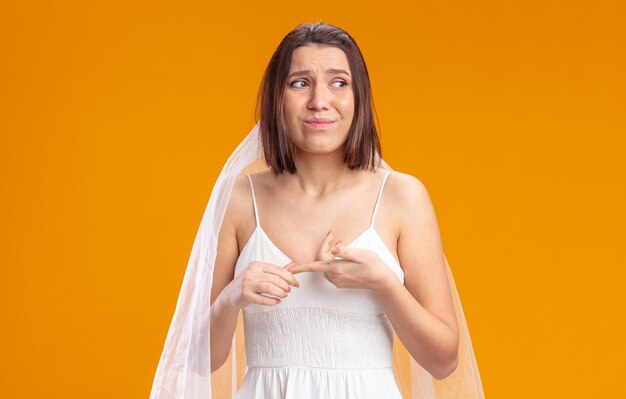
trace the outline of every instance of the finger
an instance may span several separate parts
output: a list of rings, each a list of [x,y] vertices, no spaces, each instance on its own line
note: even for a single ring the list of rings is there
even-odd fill
[[[283,269],[288,271],[293,274],[291,270],[297,264],[295,261],[291,261],[291,262],[283,267]],[[298,281],[296,279],[295,281],[295,276],[294,278],[295,282],[296,282],[296,287],[298,287],[300,286]]]
[[[244,292],[255,292],[262,293],[264,289],[268,292],[272,291],[278,294],[282,297],[287,295],[291,290],[291,286],[279,276],[262,270],[256,270],[248,275],[244,282]],[[268,288],[268,285],[271,285],[276,288]],[[274,291],[278,289],[281,291]]]
[[[290,268],[290,272],[294,274],[305,272],[323,272],[328,269],[328,265],[323,263],[319,261],[312,262],[301,264],[296,265]]]
[[[252,288],[255,293],[262,294],[268,294],[276,296],[276,297],[285,298],[290,294],[284,290],[280,287],[270,282],[261,282],[257,282]]]
[[[339,240],[335,241],[330,241],[327,249],[327,253],[328,255],[324,258],[321,259],[323,260],[330,260],[335,259],[336,255],[333,251],[336,247],[341,241],[342,240]]]
[[[353,248],[347,247],[341,243],[339,243],[331,248],[331,253],[335,256],[345,259],[350,260],[354,262],[361,263],[363,262],[363,249],[357,248]]]
[[[322,243],[320,250],[318,254],[318,258],[322,260],[322,261],[332,259],[332,256],[330,252],[330,249],[333,244],[332,243],[334,240],[334,235],[331,230],[327,234],[325,238]]]
[[[281,303],[281,299],[277,298],[271,298],[260,294],[255,293],[251,295],[253,303],[258,304],[271,306],[269,305],[276,305]]]
[[[259,280],[259,282],[266,282],[271,283],[279,287],[285,291],[286,292],[290,292],[291,290],[291,286],[282,278],[273,274],[269,273],[264,273],[262,279]]]
[[[280,267],[276,265],[267,263],[263,263],[263,267],[262,270],[269,273],[279,276],[289,284],[296,287],[301,286],[297,280],[289,270],[285,270],[285,267]]]

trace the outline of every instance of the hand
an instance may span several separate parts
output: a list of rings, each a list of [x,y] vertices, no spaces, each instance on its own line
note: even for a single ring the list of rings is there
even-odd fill
[[[291,290],[291,286],[297,287],[301,286],[294,276],[285,267],[295,264],[294,261],[283,267],[272,264],[260,262],[251,262],[247,268],[229,283],[224,290],[226,293],[226,303],[230,306],[239,309],[245,308],[248,304],[273,305],[281,303],[280,297],[285,298]],[[267,294],[277,296],[278,298],[264,296]]]
[[[290,264],[285,268],[295,275],[302,272],[322,272],[327,280],[339,288],[356,288],[380,291],[384,289],[393,273],[382,261],[376,253],[369,250],[357,248],[349,248],[341,244],[341,240],[334,242],[334,236],[331,230],[322,244],[317,256],[318,260],[303,264]]]

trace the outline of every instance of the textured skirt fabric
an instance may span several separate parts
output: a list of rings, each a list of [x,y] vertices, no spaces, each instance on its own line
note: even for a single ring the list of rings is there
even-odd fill
[[[285,367],[259,367],[249,368],[236,397],[238,399],[326,399],[403,399],[395,382],[392,369],[388,367],[375,369],[334,369],[292,366]]]

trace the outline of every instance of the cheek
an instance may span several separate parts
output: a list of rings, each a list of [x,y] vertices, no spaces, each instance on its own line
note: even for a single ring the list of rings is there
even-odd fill
[[[290,119],[296,118],[301,108],[300,100],[296,98],[288,97],[290,96],[285,96],[284,99],[284,108],[283,108],[287,118]]]
[[[296,124],[297,113],[291,108],[285,106],[283,109],[286,125],[287,123],[287,129],[292,130]]]
[[[340,99],[338,103],[339,107],[341,108],[344,113],[353,113],[354,111],[354,99],[351,97],[345,97],[347,98]]]

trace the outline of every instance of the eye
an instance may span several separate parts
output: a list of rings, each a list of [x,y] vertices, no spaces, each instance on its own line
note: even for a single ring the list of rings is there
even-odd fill
[[[291,87],[298,88],[302,88],[303,86],[297,84],[306,84],[306,82],[302,80],[295,80],[297,81],[293,81],[288,85]]]
[[[333,82],[333,84],[339,83],[342,85],[338,86],[334,86],[337,87],[344,87],[348,85],[348,83],[344,81],[340,81],[342,80]]]

